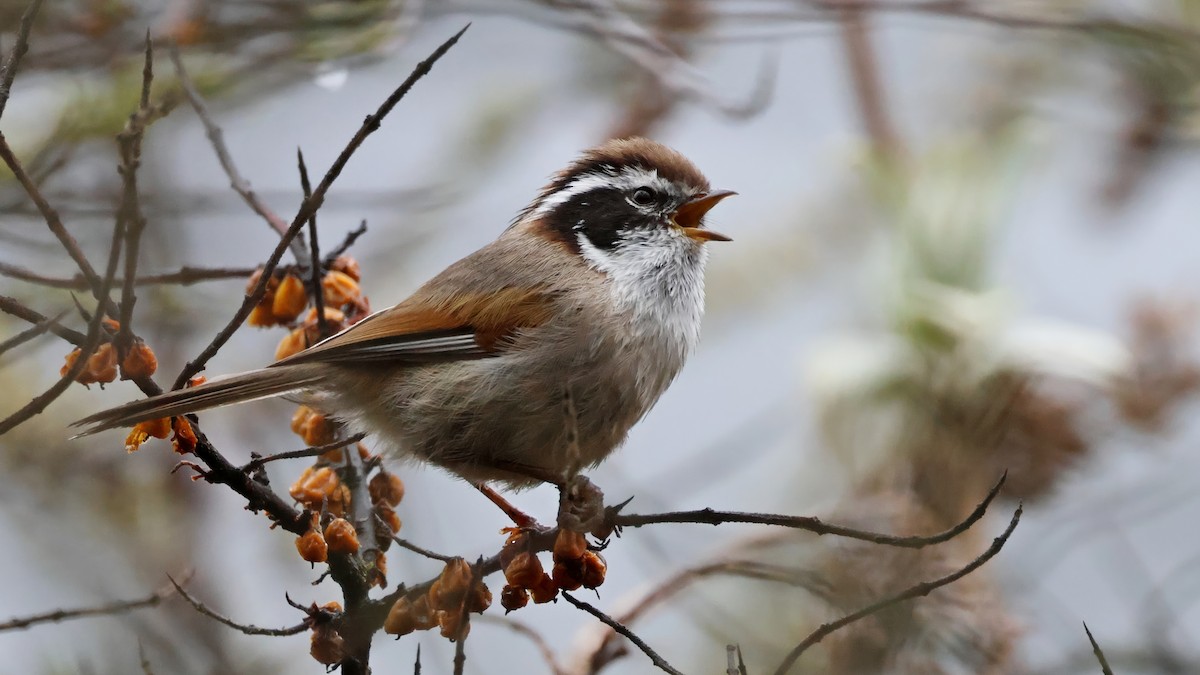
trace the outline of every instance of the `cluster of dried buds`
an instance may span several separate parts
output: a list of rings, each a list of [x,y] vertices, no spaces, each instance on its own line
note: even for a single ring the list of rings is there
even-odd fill
[[[508,613],[526,606],[531,598],[538,604],[550,602],[556,598],[559,590],[572,591],[581,587],[595,589],[604,583],[607,567],[602,555],[589,549],[585,535],[561,528],[556,538],[552,551],[553,568],[551,574],[547,574],[532,547],[527,533],[519,530],[512,531],[501,552],[501,561],[507,583],[501,593],[501,604]]]
[[[143,421],[136,424],[126,438],[125,443],[125,450],[130,453],[137,451],[141,446],[151,438],[165,439],[171,435],[173,450],[179,454],[185,454],[192,453],[195,449],[198,441],[193,428],[185,417],[170,417]],[[198,376],[189,380],[188,387],[198,386],[206,381],[206,377]]]
[[[403,596],[393,604],[384,624],[384,631],[398,637],[420,630],[428,630],[438,627],[442,636],[453,641],[466,638],[470,628],[468,613],[483,613],[492,603],[492,594],[481,578],[463,558],[456,558],[448,561],[440,576],[430,587],[428,592],[413,599],[407,595]]]
[[[252,311],[247,320],[250,325],[260,327],[287,326],[292,329],[279,343],[275,356],[278,361],[301,351],[328,335],[321,335],[316,306],[309,308],[310,291],[294,270],[282,269],[276,271],[268,281],[264,296]],[[323,303],[325,327],[329,335],[338,332],[370,314],[369,300],[362,293],[360,285],[361,271],[356,260],[348,256],[341,256],[334,260],[322,277],[320,290]],[[246,292],[251,292],[261,280],[261,269],[249,278]]]
[[[123,357],[119,356],[118,351],[112,340],[120,328],[120,323],[107,317],[103,322],[104,332],[102,336],[104,340],[87,359],[86,364],[75,377],[76,381],[84,385],[112,383],[120,374],[121,380],[136,379],[152,376],[157,368],[157,359],[152,349],[140,338],[136,338],[126,351]],[[77,347],[66,356],[64,364],[60,370],[60,376],[65,377],[75,365],[82,354],[82,349]]]

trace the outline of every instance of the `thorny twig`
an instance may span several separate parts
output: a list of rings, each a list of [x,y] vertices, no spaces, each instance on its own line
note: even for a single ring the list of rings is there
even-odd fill
[[[0,118],[2,116],[11,92],[11,88],[19,65],[28,48],[28,39],[36,16],[43,0],[32,0],[22,15],[20,19],[15,42],[8,58],[0,71]]]
[[[322,266],[320,260],[316,212],[309,217],[308,226],[311,258],[310,269],[310,284],[316,316],[318,332],[318,341],[322,340],[330,335],[327,319],[325,315],[324,296],[322,282]],[[311,199],[312,189],[307,169],[301,149],[297,147],[298,168],[304,199]]]
[[[323,204],[327,192],[351,158],[368,136],[379,128],[382,121],[419,80],[429,73],[435,63],[458,41],[470,24],[442,44],[426,59],[419,63],[407,79],[390,94],[374,113],[368,116],[328,170],[309,198],[304,199],[294,219],[263,267],[263,272],[256,287],[246,296],[241,306],[227,325],[214,338],[194,360],[190,361],[176,379],[173,388],[178,389],[191,377],[201,371],[207,363],[243,323],[266,292],[267,284],[291,240]],[[182,79],[184,75],[181,62],[176,61]]]
[[[628,639],[650,658],[654,665],[665,672],[675,675],[683,675],[672,666],[638,636],[620,623],[597,608],[584,601],[578,600],[566,591],[562,591],[561,596],[571,604],[595,617],[615,631]]]
[[[288,224],[262,201],[246,179],[241,175],[226,146],[221,128],[214,122],[203,99],[186,71],[177,45],[172,44],[169,49],[169,55],[175,67],[180,84],[190,104],[203,124],[208,139],[222,168],[230,181],[230,186],[254,212],[264,219],[270,227],[283,237],[288,233]],[[294,238],[289,242],[297,263],[306,264],[307,253],[302,239]]]
[[[506,616],[495,616],[487,613],[478,616],[475,620],[503,627],[528,639],[535,647],[545,662],[552,675],[567,675],[567,671],[559,664],[554,652],[543,635],[526,624]]]
[[[775,675],[785,675],[791,668],[799,657],[809,648],[818,643],[830,634],[850,624],[904,601],[924,596],[969,574],[985,564],[1000,552],[1019,523],[1024,508],[1018,505],[1007,527],[1002,534],[995,538],[989,548],[962,568],[933,581],[919,583],[904,590],[836,620],[821,625],[793,649],[789,653],[775,671]]]
[[[67,314],[67,310],[54,317],[45,319],[36,323],[29,328],[7,339],[0,343],[0,355],[27,342],[36,338],[41,335],[51,331],[60,319]]]
[[[1091,632],[1085,621],[1083,626],[1097,661],[1101,668],[1103,675],[1113,675],[1113,672],[1103,651]]]
[[[44,623],[53,623],[82,618],[119,614],[137,609],[156,606],[176,592],[169,586],[164,586],[146,597],[134,600],[118,601],[91,607],[68,609],[61,609],[34,615],[10,619],[0,623],[0,632],[26,629],[32,626]]]
[[[901,548],[919,548],[947,541],[964,532],[981,519],[1007,479],[1007,471],[989,491],[983,501],[960,523],[940,533],[924,536],[899,536],[865,531],[826,523],[815,517],[773,514],[718,511],[710,508],[688,511],[653,514],[622,514],[609,511],[608,520],[617,527],[639,527],[650,524],[665,523],[685,523],[706,524],[745,523],[770,525],[804,530],[819,535],[833,535]]]
[[[343,439],[337,440],[325,445],[308,447],[301,449],[252,458],[250,462],[243,465],[240,470],[247,473],[252,472],[270,462],[282,460],[318,456],[337,449],[359,442],[365,437],[365,433],[358,433]]]
[[[279,629],[263,628],[252,625],[238,623],[214,611],[192,596],[173,578],[168,575],[169,580],[177,593],[193,607],[196,611],[225,625],[248,635],[283,636],[290,636],[303,632],[309,628],[309,623],[306,621],[294,626]]]

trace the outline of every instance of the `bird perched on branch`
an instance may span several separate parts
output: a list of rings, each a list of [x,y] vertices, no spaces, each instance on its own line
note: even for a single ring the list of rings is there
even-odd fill
[[[359,430],[371,432],[398,455],[418,457],[474,481],[499,481],[515,488],[562,480],[574,471],[596,465],[622,443],[631,427],[658,401],[698,341],[704,300],[703,277],[708,243],[729,238],[703,227],[704,214],[733,192],[710,189],[708,181],[687,158],[657,142],[638,138],[610,141],[587,152],[557,175],[496,240],[448,267],[406,299],[301,352],[265,367],[105,410],[73,423],[86,428],[80,435],[282,394],[307,401]]]

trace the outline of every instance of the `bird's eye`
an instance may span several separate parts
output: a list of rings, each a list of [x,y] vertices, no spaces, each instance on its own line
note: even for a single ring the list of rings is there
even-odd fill
[[[654,203],[657,198],[657,194],[652,188],[643,187],[638,189],[632,194],[632,199],[635,204],[642,206],[648,206]]]

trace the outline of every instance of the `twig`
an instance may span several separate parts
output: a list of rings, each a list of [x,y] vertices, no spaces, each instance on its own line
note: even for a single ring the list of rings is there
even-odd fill
[[[151,108],[149,99],[153,76],[153,49],[148,29],[145,38],[145,48],[142,87],[138,110],[130,116],[124,128],[117,136],[121,159],[118,171],[122,179],[122,198],[117,217],[125,220],[125,263],[120,308],[119,331],[113,342],[117,351],[118,361],[123,363],[128,350],[133,346],[134,334],[132,329],[133,309],[136,299],[134,287],[139,259],[140,240],[147,223],[140,206],[137,177],[137,172],[141,162],[141,147],[145,130],[159,115]]]
[[[247,624],[240,624],[214,611],[186,592],[183,587],[168,575],[168,577],[176,592],[190,604],[196,611],[225,625],[248,635],[283,636],[295,635],[308,630],[310,624],[306,621],[294,626],[279,629],[263,628]]]
[[[118,218],[113,231],[105,277],[101,280],[97,295],[97,305],[89,322],[87,335],[84,344],[80,346],[80,353],[67,371],[60,376],[59,380],[20,409],[0,421],[0,436],[42,412],[68,388],[88,364],[89,358],[99,346],[103,335],[101,328],[104,312],[112,286],[119,260],[123,233],[123,221]],[[2,135],[0,135],[0,145],[4,145]]]
[[[87,340],[87,335],[60,325],[43,315],[29,308],[14,298],[7,296],[0,295],[0,311],[36,325],[48,323],[48,330],[57,336],[76,346],[82,346]]]
[[[683,675],[673,667],[654,650],[639,637],[623,625],[600,610],[586,602],[576,599],[568,591],[562,591],[561,596],[576,607],[592,615],[615,631],[628,639],[650,658],[654,665],[665,672],[675,675]]]
[[[172,44],[169,49],[169,55],[175,67],[182,88],[189,102],[204,126],[206,134],[222,168],[229,179],[231,187],[253,211],[265,220],[269,226],[282,237],[288,232],[287,223],[261,200],[245,178],[241,176],[225,144],[222,130],[212,119],[205,103],[185,68],[177,45]],[[297,261],[304,265],[307,254],[302,240],[293,238],[288,240]]]
[[[314,211],[308,222],[311,258],[310,269],[310,284],[316,315],[319,341],[329,336],[329,328],[325,313],[322,280],[323,276],[320,258],[316,215]],[[303,194],[305,199],[311,198],[312,190],[306,166],[301,149],[297,146],[297,153],[298,167]]]
[[[45,623],[58,623],[64,621],[82,618],[119,614],[138,609],[156,606],[175,592],[171,587],[162,587],[146,597],[134,600],[118,601],[91,607],[71,609],[60,609],[48,612],[8,620],[0,623],[0,632],[26,629],[32,626]]]
[[[28,39],[31,32],[33,23],[42,3],[42,0],[32,0],[25,10],[20,19],[15,42],[12,50],[0,73],[0,118],[2,116],[11,92],[11,88],[19,65],[28,48]]]
[[[428,558],[446,563],[451,562],[455,557],[437,553],[430,550],[414,544],[394,534],[390,537],[394,542],[403,548]],[[380,517],[376,515],[376,524],[386,526]]]
[[[1009,524],[1003,533],[994,539],[990,547],[984,552],[965,566],[954,572],[932,581],[919,583],[904,590],[836,620],[821,625],[791,651],[776,670],[774,675],[785,675],[800,656],[809,648],[818,643],[830,634],[859,620],[902,602],[924,596],[969,574],[985,564],[1001,551],[1019,522],[1024,508],[1018,505]]]
[[[744,523],[761,524],[805,530],[818,535],[833,535],[880,544],[904,548],[919,548],[944,542],[964,532],[981,519],[1005,482],[1006,472],[991,489],[985,498],[962,522],[940,533],[924,536],[899,536],[865,531],[826,523],[815,517],[773,514],[718,511],[708,508],[698,510],[655,514],[610,514],[611,523],[620,527],[640,527],[645,525],[661,523],[691,523],[717,525],[727,523]]]
[[[408,78],[388,96],[375,113],[368,116],[328,170],[309,198],[305,198],[291,224],[281,237],[280,242],[265,264],[258,284],[245,298],[242,305],[231,320],[204,349],[198,357],[187,364],[175,381],[173,388],[178,389],[191,377],[202,370],[206,364],[244,322],[264,294],[271,276],[291,240],[307,222],[310,216],[316,213],[324,202],[325,195],[353,155],[369,135],[379,128],[382,121],[419,80],[429,73],[433,66],[459,39],[468,28],[469,24],[440,46],[426,59],[418,64]]]
[[[339,256],[345,253],[356,241],[361,236],[367,231],[367,221],[363,220],[360,225],[349,232],[341,243],[325,256],[324,266],[328,266]]]
[[[358,433],[344,439],[319,446],[313,446],[297,450],[283,452],[255,458],[241,467],[240,471],[248,473],[260,468],[267,463],[282,460],[318,456],[360,441],[365,437],[365,433]]]
[[[541,655],[552,675],[566,675],[567,671],[559,664],[553,650],[543,636],[527,624],[520,622],[509,617],[500,617],[485,613],[476,618],[482,622],[504,627],[530,640]]]
[[[46,200],[36,185],[25,171],[8,144],[4,134],[0,131],[0,156],[37,207],[47,225],[88,281],[88,286],[95,297],[100,298],[100,278],[73,237],[65,228],[58,213]]]
[[[258,268],[203,268],[184,266],[177,271],[164,273],[138,276],[133,281],[135,286],[178,284],[184,286],[207,281],[247,278],[255,272]],[[78,275],[69,278],[45,276],[7,263],[0,262],[0,276],[16,279],[47,287],[68,290],[86,290],[90,288],[86,279]],[[123,285],[128,282],[122,277],[115,280],[116,284]]]
[[[421,647],[418,642],[414,664],[414,675],[420,675],[421,671]]]
[[[0,343],[0,355],[51,330],[57,323],[68,312],[64,311],[55,317],[42,320],[29,328]]]
[[[1085,621],[1082,623],[1097,661],[1101,668],[1103,675],[1113,675],[1113,672],[1105,656],[1103,651],[1098,643],[1095,639]]]

